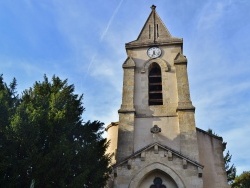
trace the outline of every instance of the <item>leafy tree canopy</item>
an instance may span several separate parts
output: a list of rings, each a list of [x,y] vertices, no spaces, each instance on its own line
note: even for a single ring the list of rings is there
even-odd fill
[[[236,166],[235,168],[234,164],[231,164],[231,160],[232,156],[229,152],[228,150],[225,156],[224,155],[225,168],[227,175],[227,180],[230,185],[231,185],[234,179],[235,179],[236,173]]]
[[[246,171],[244,172],[240,175],[236,177],[233,184],[232,183],[232,188],[249,188],[250,186],[250,171]]]
[[[102,136],[103,130],[103,123],[96,121],[83,123],[81,117],[84,110],[82,103],[83,96],[74,94],[74,85],[68,85],[67,80],[62,80],[54,75],[50,83],[45,75],[43,82],[37,82],[30,88],[24,91],[20,98],[16,93],[16,80],[14,79],[9,86],[3,82],[3,77],[1,74],[0,79],[0,137],[1,141],[0,150],[0,156],[2,160],[0,162],[0,187],[28,187],[31,185],[35,187],[103,187],[109,175],[110,169],[109,164],[110,160],[110,156],[105,154],[108,144]]]

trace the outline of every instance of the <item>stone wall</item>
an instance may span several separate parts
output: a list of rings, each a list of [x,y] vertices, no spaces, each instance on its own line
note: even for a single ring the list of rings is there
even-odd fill
[[[106,129],[107,133],[107,141],[109,141],[109,146],[106,152],[108,154],[113,154],[111,163],[114,164],[116,163],[117,146],[118,140],[118,129],[119,125],[118,122],[114,123],[113,122],[109,125],[108,125]]]
[[[170,156],[166,150],[159,148],[156,152],[155,147],[137,156],[116,167],[115,166],[114,188],[141,188],[150,187],[155,177],[158,176],[163,179],[163,184],[171,188],[203,188],[203,182],[201,177],[199,177],[199,168],[195,165],[190,163],[175,155],[174,154]]]
[[[227,188],[231,187],[227,184],[226,176],[225,167],[223,156],[223,152],[224,148],[222,141],[222,138],[211,135],[206,132],[199,129],[198,128],[197,134],[199,150],[200,158],[200,163],[204,165],[203,174],[204,188],[213,188],[211,187],[218,188]]]

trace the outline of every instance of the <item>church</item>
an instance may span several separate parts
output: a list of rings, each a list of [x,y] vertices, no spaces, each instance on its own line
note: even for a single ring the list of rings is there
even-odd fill
[[[112,164],[113,170],[107,187],[112,188],[228,188],[227,179],[223,157],[223,153],[225,146],[221,137],[216,136],[196,127],[195,122],[195,108],[192,103],[190,95],[187,67],[187,59],[183,52],[183,39],[174,37],[170,33],[159,16],[156,11],[156,6],[152,5],[151,12],[142,29],[137,39],[131,42],[125,44],[127,58],[122,66],[124,72],[123,83],[122,104],[118,111],[119,115],[119,122],[113,122],[106,127],[107,137],[110,143],[107,153],[113,153]]]

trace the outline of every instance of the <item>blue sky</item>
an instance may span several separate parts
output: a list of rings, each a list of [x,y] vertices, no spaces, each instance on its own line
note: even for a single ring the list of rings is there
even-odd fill
[[[15,76],[17,80],[19,92],[32,86],[35,81],[43,80],[44,73],[50,78],[54,74],[63,79],[68,79],[69,83],[75,85],[77,94],[84,93],[84,105],[86,110],[83,116],[83,120],[99,120],[107,123],[118,120],[117,112],[121,103],[122,79],[123,75],[122,64],[126,58],[125,43],[135,40],[140,32],[151,10],[150,6],[154,3],[157,7],[157,11],[172,35],[184,39],[184,54],[188,59],[188,69],[192,102],[196,108],[196,126],[205,130],[210,128],[223,137],[227,143],[227,148],[233,156],[233,162],[236,166],[238,174],[245,170],[250,170],[250,60],[249,56],[250,48],[250,1],[246,0],[184,0],[180,1],[172,0],[95,0],[91,1],[75,0],[45,0],[41,1],[27,0],[0,0],[0,71],[4,76],[5,81],[9,83]]]

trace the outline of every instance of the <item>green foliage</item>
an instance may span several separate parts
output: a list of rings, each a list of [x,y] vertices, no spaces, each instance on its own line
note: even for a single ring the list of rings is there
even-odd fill
[[[234,164],[230,165],[231,161],[232,155],[231,156],[228,150],[225,156],[224,155],[225,168],[227,175],[227,180],[229,184],[233,184],[232,183],[235,178],[236,174],[236,166],[235,168]]]
[[[0,75],[0,133],[6,129],[9,124],[9,118],[14,112],[15,108],[17,105],[19,101],[18,99],[18,95],[16,95],[16,85],[17,85],[15,77],[13,80],[8,87],[7,84],[3,82],[3,77],[4,76]]]
[[[232,188],[249,188],[250,186],[250,171],[246,171],[244,172],[240,175],[236,177],[233,184],[232,183]]]
[[[103,187],[108,177],[110,170],[109,163],[111,158],[105,152],[108,145],[106,139],[102,138],[103,128],[103,124],[98,121],[83,123],[81,117],[84,110],[82,103],[82,96],[74,95],[74,85],[67,85],[67,80],[60,80],[60,78],[54,76],[50,83],[45,75],[43,82],[36,82],[32,88],[24,91],[20,99],[15,94],[16,81],[14,79],[9,87],[4,83],[1,75],[0,84],[0,111],[2,115],[0,116],[1,126],[0,133],[2,137],[0,148],[1,158],[3,158],[0,163],[0,187],[28,187],[33,183],[35,187]]]
[[[3,180],[2,178],[6,178],[11,171],[13,169],[9,169],[9,165],[10,166],[15,164],[10,161],[16,162],[12,159],[14,159],[14,155],[16,146],[15,142],[15,138],[11,130],[10,125],[11,118],[15,112],[16,107],[17,107],[19,102],[18,95],[16,95],[16,81],[14,78],[12,82],[11,82],[9,86],[3,81],[3,77],[4,76],[0,75],[0,160],[0,179],[0,185],[2,184]]]

